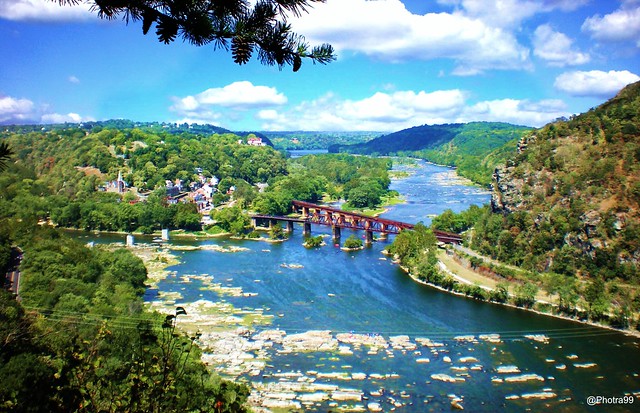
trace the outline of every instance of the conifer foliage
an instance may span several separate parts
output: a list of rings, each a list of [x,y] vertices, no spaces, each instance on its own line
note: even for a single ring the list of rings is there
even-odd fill
[[[310,8],[313,3],[320,3],[326,0],[260,0],[254,3],[243,0],[87,0],[91,5],[91,10],[97,13],[98,17],[109,20],[121,18],[127,23],[141,21],[143,34],[147,34],[155,23],[155,30],[159,41],[168,44],[180,37],[185,41],[197,46],[213,44],[215,48],[221,47],[227,50],[231,49],[233,61],[238,64],[245,64],[256,54],[259,61],[265,65],[282,67],[290,65],[295,73],[302,66],[302,59],[310,59],[315,63],[326,64],[336,59],[331,45],[325,44],[311,48],[302,36],[292,32],[291,27],[287,20],[287,16],[299,16]],[[64,6],[77,4],[83,0],[53,0]]]

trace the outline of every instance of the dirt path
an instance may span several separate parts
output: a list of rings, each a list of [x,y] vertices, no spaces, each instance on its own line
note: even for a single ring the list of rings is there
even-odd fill
[[[445,252],[447,251],[440,251],[438,255],[439,260],[447,273],[459,281],[462,282],[473,285],[478,285],[484,289],[489,290],[494,290],[499,282],[492,278],[477,272],[460,264],[450,255]],[[543,290],[539,289],[536,298],[537,301],[543,303],[557,303],[557,297],[552,297],[547,294]],[[509,293],[514,295],[514,283],[509,283]],[[480,258],[484,258],[475,253]]]

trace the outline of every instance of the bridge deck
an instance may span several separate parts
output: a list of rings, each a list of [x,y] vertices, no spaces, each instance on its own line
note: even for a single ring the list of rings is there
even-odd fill
[[[293,217],[281,216],[273,216],[267,215],[253,214],[255,215],[251,215],[251,218],[263,219],[268,220],[274,220],[292,222],[302,223],[307,222],[305,219]]]
[[[363,230],[369,232],[378,232],[388,234],[396,234],[405,229],[414,229],[413,224],[360,214],[341,210],[336,208],[318,205],[301,201],[293,201],[294,207],[302,209],[304,215],[300,218],[292,217],[261,215],[252,215],[252,218],[257,219],[273,220],[330,226],[336,228],[341,228],[357,230]],[[460,235],[443,231],[433,230],[434,234],[439,242],[448,243],[461,243],[462,239]]]

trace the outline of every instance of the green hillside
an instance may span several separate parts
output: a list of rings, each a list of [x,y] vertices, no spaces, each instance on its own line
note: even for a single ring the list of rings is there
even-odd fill
[[[529,262],[532,267],[572,274],[576,271],[593,276],[618,277],[638,281],[637,265],[640,260],[640,82],[626,87],[618,96],[595,109],[566,121],[552,123],[523,138],[518,145],[517,153],[509,163],[497,171],[492,202],[493,211],[505,217],[520,216],[519,233],[513,237],[504,237],[505,242],[515,242],[518,248],[509,248],[512,261]],[[486,239],[488,244],[493,244],[492,250],[505,245],[499,240]]]
[[[471,247],[487,256],[529,271],[528,281],[558,297],[561,312],[595,320],[609,320],[615,327],[638,327],[640,304],[640,82],[626,87],[615,98],[581,115],[552,123],[523,137],[507,163],[495,171],[491,206],[479,211],[454,214],[449,211],[444,218],[434,220],[434,227],[446,230],[473,228],[468,234]]]
[[[422,125],[379,137],[363,144],[343,146],[330,146],[331,153],[341,151],[360,154],[377,155],[402,155],[418,157],[435,163],[457,167],[459,174],[468,178],[477,183],[487,185],[491,182],[491,176],[495,167],[506,160],[509,152],[514,149],[518,139],[531,130],[531,128],[504,123],[488,122],[474,122],[465,124]]]

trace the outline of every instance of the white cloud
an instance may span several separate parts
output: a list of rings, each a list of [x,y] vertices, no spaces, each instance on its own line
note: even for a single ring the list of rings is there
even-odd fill
[[[210,88],[194,96],[190,95],[183,98],[174,98],[176,103],[172,106],[172,110],[179,111],[191,111],[198,110],[204,107],[212,107],[216,106],[240,109],[246,109],[267,106],[281,105],[287,103],[287,98],[282,93],[278,93],[276,88],[265,86],[256,86],[248,81],[239,81],[220,88]]]
[[[0,17],[9,20],[64,21],[94,19],[97,17],[89,11],[90,5],[83,3],[73,6],[60,6],[57,1],[47,0],[0,0]]]
[[[550,26],[546,24],[540,26],[535,30],[533,39],[534,51],[534,55],[546,61],[552,66],[572,66],[584,64],[590,61],[590,55],[576,50],[572,50],[572,45],[573,41],[563,33],[557,32]]]
[[[71,122],[73,123],[92,120],[95,119],[88,117],[84,117],[76,113],[71,113],[64,115],[51,112],[46,105],[39,107],[30,100],[23,98],[16,98],[8,96],[0,96],[0,124],[58,123]]]
[[[574,96],[589,96],[603,98],[608,98],[614,96],[620,89],[629,84],[640,80],[640,76],[625,70],[623,71],[616,71],[612,70],[608,72],[595,70],[591,71],[575,71],[563,73],[557,77],[554,83],[555,88]]]
[[[261,120],[268,121],[277,120],[278,118],[278,113],[276,110],[270,109],[266,109],[268,110],[262,110],[257,113],[256,117]]]
[[[73,75],[72,75],[68,77],[68,81],[71,83],[78,84],[80,83],[80,79]]]
[[[473,18],[477,18],[490,25],[496,27],[512,28],[516,27],[523,21],[537,14],[551,12],[555,10],[568,11],[574,10],[586,4],[589,0],[475,0],[439,0],[439,4],[456,6],[457,12]]]
[[[289,110],[283,111],[262,111],[256,117],[263,121],[261,128],[267,130],[336,130],[395,131],[419,125],[477,121],[501,121],[530,126],[541,126],[561,116],[569,116],[564,102],[557,100],[545,100],[534,102],[526,100],[506,99],[479,102],[471,104],[467,102],[467,93],[457,89],[428,92],[400,91],[389,93],[378,92],[361,100],[344,100],[333,94],[329,93],[315,100],[304,102]]]
[[[54,113],[52,114],[48,114],[42,115],[41,120],[42,123],[52,123],[50,124],[59,123],[77,123],[93,119],[84,118],[80,115],[76,113],[60,114]]]
[[[478,121],[493,121],[506,122],[515,124],[539,127],[557,118],[570,115],[567,111],[567,108],[563,101],[551,99],[535,102],[527,100],[506,99],[479,102],[465,109],[458,120],[463,122]]]
[[[502,28],[488,25],[479,19],[467,16],[462,13],[428,13],[424,15],[416,15],[409,12],[400,0],[373,1],[361,0],[329,0],[325,3],[314,6],[310,13],[292,21],[294,30],[305,35],[312,44],[327,42],[333,45],[340,54],[347,51],[365,54],[385,61],[427,60],[441,58],[453,59],[461,65],[479,72],[488,69],[520,69],[529,67],[528,49],[519,44],[515,36]]]
[[[590,33],[592,38],[605,41],[636,41],[636,46],[640,47],[640,7],[640,2],[636,1],[625,1],[621,8],[609,14],[603,16],[595,15],[586,19],[582,26],[582,30]]]
[[[196,95],[190,95],[182,98],[174,97],[174,103],[169,109],[182,117],[181,121],[191,123],[214,123],[223,118],[238,119],[243,116],[243,112],[253,109],[262,109],[287,104],[286,96],[273,87],[254,85],[248,81],[239,81],[220,88],[210,88]]]
[[[18,99],[7,96],[0,96],[0,123],[24,123],[25,121],[29,121],[33,119],[34,110],[34,106],[33,102],[27,99]]]

